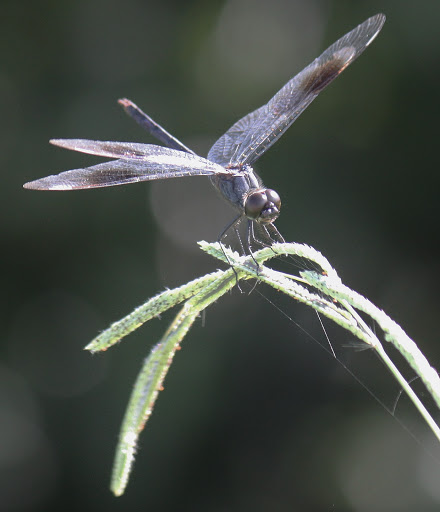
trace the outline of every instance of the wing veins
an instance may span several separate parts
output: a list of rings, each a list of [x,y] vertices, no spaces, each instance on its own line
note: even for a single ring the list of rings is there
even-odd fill
[[[122,153],[126,157],[88,167],[75,169],[66,171],[24,184],[25,188],[37,190],[65,190],[82,189],[120,185],[128,183],[195,175],[231,174],[226,170],[217,164],[202,157],[181,151],[152,145],[99,141],[92,141],[80,139],[60,139],[52,142],[62,147],[101,156],[114,157]],[[131,152],[127,156],[127,151]]]
[[[321,55],[283,86],[268,103],[240,119],[221,137],[215,143],[208,154],[208,159],[225,166],[234,166],[253,163],[274,144],[324,88],[328,86],[332,81],[368,47],[382,28],[385,18],[384,14],[379,14],[370,18],[345,35],[324,51]]]

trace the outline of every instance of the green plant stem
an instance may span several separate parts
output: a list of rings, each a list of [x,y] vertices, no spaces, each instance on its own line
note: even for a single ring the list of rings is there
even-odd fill
[[[138,437],[151,414],[176,350],[199,314],[243,279],[255,279],[271,286],[321,313],[351,332],[374,349],[408,395],[436,436],[440,441],[440,430],[426,409],[385,351],[379,340],[358,313],[362,312],[378,323],[384,333],[384,338],[396,347],[423,381],[440,408],[440,379],[416,345],[396,323],[364,297],[343,285],[335,270],[324,256],[314,249],[303,244],[275,244],[271,247],[262,249],[247,258],[219,245],[200,242],[201,249],[233,267],[203,276],[173,290],[167,290],[154,297],[125,317],[112,325],[93,340],[86,348],[91,351],[105,350],[147,321],[179,303],[186,301],[159,343],[155,345],[144,362],[132,392],[122,425],[113,468],[111,488],[115,495],[121,495],[125,490],[132,468]],[[309,262],[320,271],[302,270],[299,276],[280,273],[263,265],[267,260],[280,255],[290,255]]]

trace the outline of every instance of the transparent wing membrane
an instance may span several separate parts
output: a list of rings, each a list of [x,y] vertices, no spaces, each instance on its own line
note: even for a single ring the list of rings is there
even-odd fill
[[[382,13],[370,18],[337,41],[326,50],[308,66],[293,78],[265,105],[247,115],[234,124],[212,147],[208,155],[208,159],[226,167],[253,163],[277,141],[306,108],[318,95],[328,85],[367,48],[377,35],[385,22],[385,17]]]
[[[133,143],[98,141],[79,139],[58,139],[50,142],[58,146],[86,153],[119,159],[88,167],[71,170],[24,184],[25,188],[37,190],[65,190],[82,189],[120,185],[129,183],[179,177],[190,175],[212,175],[218,173],[228,173],[225,169],[216,164],[196,155],[160,146]]]

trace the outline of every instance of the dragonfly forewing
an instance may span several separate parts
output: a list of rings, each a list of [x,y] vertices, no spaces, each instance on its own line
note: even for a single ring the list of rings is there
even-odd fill
[[[112,158],[120,158],[149,161],[153,161],[163,158],[167,160],[172,160],[176,162],[180,160],[184,163],[190,161],[195,161],[206,160],[192,153],[188,154],[180,150],[165,147],[151,144],[136,143],[130,142],[106,141],[83,139],[51,139],[50,143],[56,146],[75,151],[94,155]]]
[[[208,159],[225,166],[235,166],[243,164],[251,165],[268,149],[277,141],[306,108],[317,96],[329,84],[368,47],[380,31],[385,21],[384,14],[379,14],[370,18],[351,31],[333,44],[308,66],[293,78],[266,104],[242,118],[231,127],[213,146],[208,155]]]
[[[124,154],[123,158],[84,168],[74,169],[24,184],[25,188],[37,190],[68,190],[94,188],[120,185],[129,183],[196,175],[231,174],[222,167],[202,157],[180,151],[153,145],[84,140],[80,139],[59,139],[52,142],[66,148],[102,156],[115,157]]]

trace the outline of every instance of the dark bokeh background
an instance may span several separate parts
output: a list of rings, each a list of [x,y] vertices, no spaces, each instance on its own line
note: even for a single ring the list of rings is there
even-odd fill
[[[92,357],[81,348],[101,330],[155,293],[217,268],[217,262],[198,251],[196,240],[214,240],[232,215],[204,178],[68,193],[39,193],[21,189],[23,183],[58,171],[94,163],[96,159],[49,146],[49,137],[74,137],[154,142],[117,107],[116,99],[129,96],[197,153],[205,155],[213,142],[237,119],[267,101],[285,82],[335,40],[374,13],[384,11],[388,18],[382,33],[364,55],[337,80],[257,164],[266,183],[282,194],[283,210],[277,225],[287,240],[305,242],[324,252],[345,281],[394,317],[419,344],[434,366],[440,366],[438,306],[439,264],[438,137],[440,65],[440,2],[279,0],[179,1],[102,0],[18,2],[0,1],[0,128],[2,277],[2,331],[0,377],[0,511],[102,510],[219,511],[424,511],[439,510],[440,467],[438,446],[404,397],[398,404],[398,418],[417,436],[417,442],[344,369],[300,329],[255,292],[249,295],[235,291],[210,308],[189,334],[177,356],[150,423],[143,434],[133,477],[125,496],[115,499],[107,487],[119,426],[134,378],[143,358],[165,330],[173,315],[154,321],[105,354]],[[344,347],[354,340],[326,322],[328,333],[343,361],[390,407],[399,390],[372,353]],[[322,344],[326,341],[315,314],[260,286],[261,291]]]

